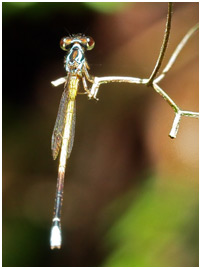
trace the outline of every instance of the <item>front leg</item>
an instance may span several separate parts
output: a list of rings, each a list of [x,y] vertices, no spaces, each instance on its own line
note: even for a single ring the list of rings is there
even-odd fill
[[[94,76],[91,76],[88,72],[89,67],[86,61],[84,65],[83,68],[84,66],[83,73],[84,75],[89,82],[93,83],[94,81]]]
[[[82,79],[83,84],[85,92],[87,93],[85,94],[88,94],[89,99],[93,99],[92,98],[98,101],[99,100],[96,96],[91,94],[91,90],[88,89],[88,87],[85,76],[83,76]]]
[[[88,87],[85,76],[83,76],[82,79],[83,85],[85,92],[82,94],[88,94],[89,96],[90,92],[88,88]]]

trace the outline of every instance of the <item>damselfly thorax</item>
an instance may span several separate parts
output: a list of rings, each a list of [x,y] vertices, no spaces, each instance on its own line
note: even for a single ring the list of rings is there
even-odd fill
[[[62,38],[60,42],[60,47],[67,52],[64,62],[65,69],[67,73],[67,77],[61,83],[65,82],[64,89],[60,103],[57,117],[53,132],[51,146],[53,159],[56,159],[60,151],[60,158],[59,163],[57,183],[55,203],[52,224],[50,241],[50,245],[52,249],[61,247],[62,236],[61,235],[61,210],[63,197],[64,181],[67,157],[69,158],[72,150],[74,138],[76,111],[76,105],[75,100],[78,93],[79,82],[82,80],[84,89],[86,93],[90,93],[87,87],[87,81],[93,82],[93,78],[89,75],[88,71],[89,67],[85,57],[85,51],[93,49],[95,43],[92,38],[81,34],[77,34],[69,37]]]

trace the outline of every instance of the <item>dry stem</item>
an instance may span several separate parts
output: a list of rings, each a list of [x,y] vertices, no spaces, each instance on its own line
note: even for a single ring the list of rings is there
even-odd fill
[[[140,84],[145,85],[154,89],[157,93],[161,95],[167,103],[171,106],[175,113],[175,118],[173,122],[172,128],[169,134],[170,138],[176,138],[179,126],[180,121],[182,116],[197,118],[199,117],[199,112],[185,111],[180,109],[174,101],[170,98],[168,94],[159,87],[158,83],[162,80],[173,65],[176,59],[183,48],[188,41],[197,30],[198,28],[198,24],[191,28],[188,32],[180,42],[170,58],[166,66],[160,75],[156,79],[156,76],[161,66],[164,57],[168,42],[170,33],[171,26],[172,12],[172,3],[168,3],[168,13],[165,32],[163,43],[161,47],[159,56],[154,69],[149,79],[144,78],[113,76],[97,77],[93,77],[93,80],[88,80],[93,83],[87,96],[91,99],[92,98],[97,99],[98,90],[101,84],[115,82],[119,83],[119,82]],[[66,82],[66,77],[64,77],[51,82],[55,86],[59,85]]]

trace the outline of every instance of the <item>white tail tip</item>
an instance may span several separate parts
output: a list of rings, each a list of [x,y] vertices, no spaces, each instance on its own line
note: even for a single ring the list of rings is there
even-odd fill
[[[57,248],[60,249],[61,247],[61,243],[62,239],[61,234],[61,229],[58,225],[54,225],[51,229],[50,241],[50,245],[51,249]]]

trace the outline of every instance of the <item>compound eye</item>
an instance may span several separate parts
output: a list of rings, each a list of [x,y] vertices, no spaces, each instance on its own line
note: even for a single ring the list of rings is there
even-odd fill
[[[87,39],[87,50],[92,50],[93,49],[95,45],[95,40],[94,42],[93,38],[88,36]]]
[[[72,42],[72,38],[68,37],[63,37],[60,41],[60,46],[62,50],[67,51],[71,46]]]

